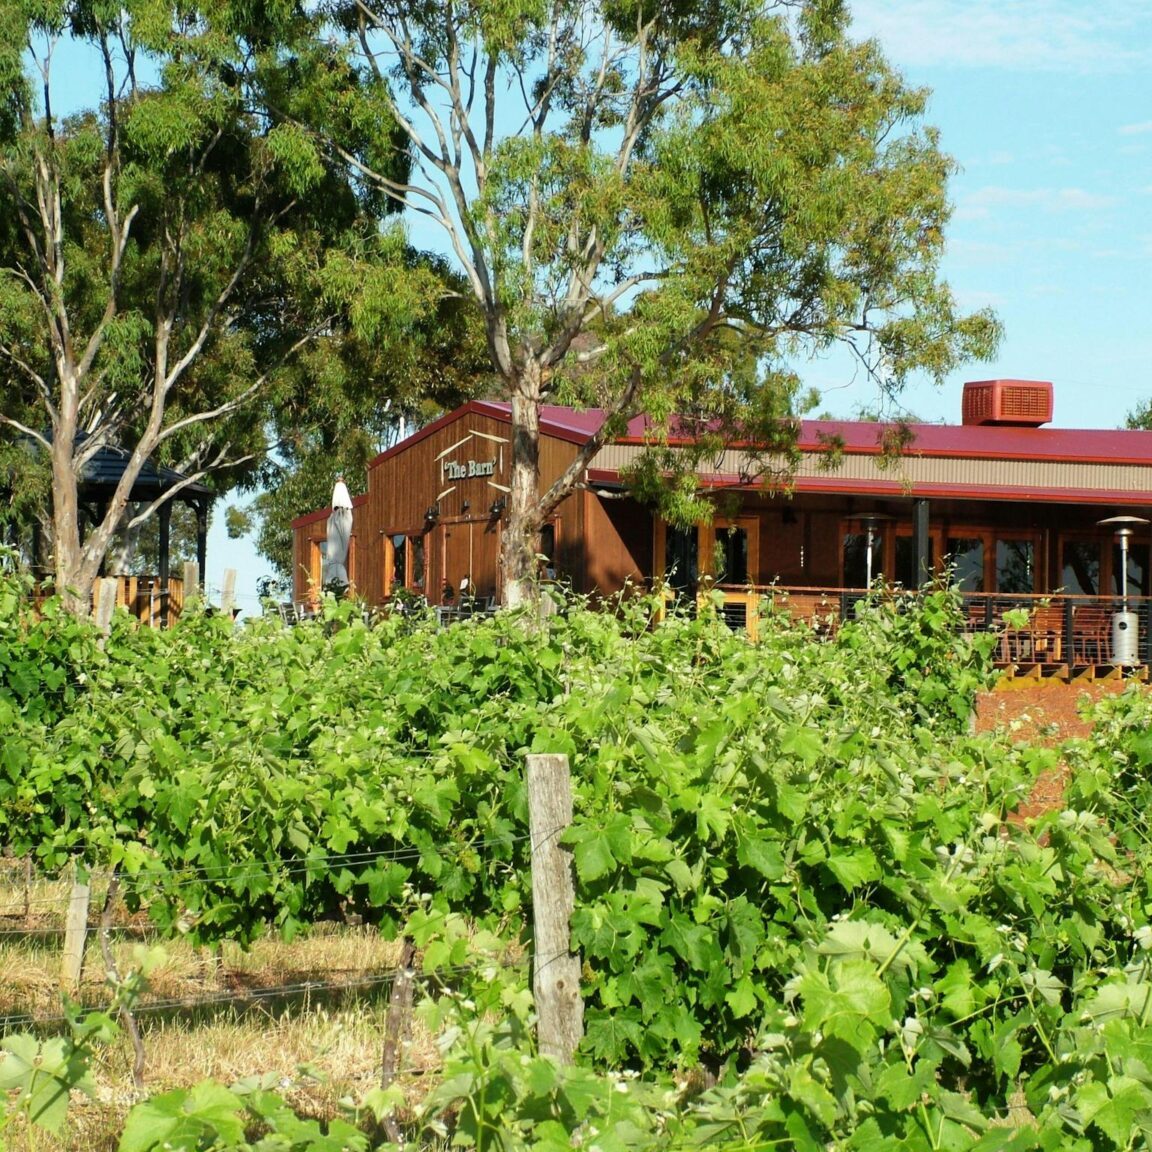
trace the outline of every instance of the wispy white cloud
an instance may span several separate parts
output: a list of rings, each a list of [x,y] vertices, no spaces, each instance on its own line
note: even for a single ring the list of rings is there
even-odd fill
[[[1117,197],[1089,192],[1079,188],[1047,188],[1025,189],[990,185],[965,194],[957,204],[955,215],[957,219],[984,219],[1002,210],[1022,210],[1049,213],[1079,213],[1099,211],[1113,206],[1119,202]]]
[[[990,153],[986,156],[977,160],[976,163],[988,166],[1010,166],[1016,163],[1017,159],[1016,155],[1010,151],[1001,149]]]
[[[998,312],[1003,313],[1011,302],[1011,296],[1001,291],[978,287],[974,287],[966,289],[958,289],[955,294],[958,305],[965,311],[974,311],[985,308],[991,308]]]
[[[1152,242],[1152,235],[1137,235],[1126,236],[1123,247],[1112,246],[1095,248],[1090,253],[1091,259],[1099,265],[1115,267],[1144,261],[1148,249]]]
[[[984,240],[975,240],[959,237],[950,237],[948,241],[948,251],[951,258],[960,264],[983,267],[998,264],[1009,264],[1018,259],[1018,245]]]
[[[1121,126],[1118,130],[1121,135],[1139,135],[1152,133],[1152,120]]]
[[[896,64],[907,67],[1001,68],[1022,71],[1111,73],[1152,66],[1152,7],[1147,0],[1099,0],[1089,5],[1080,0],[850,0],[856,33],[877,37]]]

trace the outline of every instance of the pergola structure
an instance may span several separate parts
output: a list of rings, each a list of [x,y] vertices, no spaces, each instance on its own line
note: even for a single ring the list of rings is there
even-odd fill
[[[150,503],[167,493],[174,491],[174,495],[157,509],[159,528],[159,575],[162,586],[167,584],[170,571],[170,524],[172,501],[178,501],[192,508],[196,515],[197,527],[196,553],[200,573],[205,570],[208,515],[216,493],[205,485],[190,481],[178,471],[162,466],[158,467],[149,460],[144,463],[128,496],[131,502]],[[124,472],[130,454],[122,448],[103,446],[96,451],[84,465],[79,486],[80,505],[92,524],[101,521]]]
[[[159,532],[157,581],[162,594],[167,594],[170,578],[170,530],[172,502],[180,502],[191,508],[196,516],[196,555],[200,574],[205,570],[208,515],[216,493],[205,485],[192,481],[176,470],[155,464],[150,459],[144,463],[128,496],[130,502],[151,503],[168,493],[173,493],[157,510]],[[78,491],[82,534],[86,527],[101,521],[125,471],[130,455],[125,449],[101,445],[82,466]],[[33,524],[32,556],[34,569],[42,567],[39,562],[42,550],[39,522]]]

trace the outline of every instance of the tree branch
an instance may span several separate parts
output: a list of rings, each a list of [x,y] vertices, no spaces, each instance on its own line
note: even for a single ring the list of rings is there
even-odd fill
[[[47,450],[51,449],[51,441],[40,432],[28,426],[16,419],[0,412],[0,422],[31,438]]]

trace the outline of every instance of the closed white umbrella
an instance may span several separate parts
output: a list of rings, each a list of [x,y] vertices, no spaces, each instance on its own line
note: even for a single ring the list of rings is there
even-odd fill
[[[327,524],[326,536],[327,542],[322,584],[325,588],[331,585],[348,586],[350,582],[347,567],[347,562],[353,517],[351,496],[343,478],[339,476],[334,487],[331,505],[332,509]]]

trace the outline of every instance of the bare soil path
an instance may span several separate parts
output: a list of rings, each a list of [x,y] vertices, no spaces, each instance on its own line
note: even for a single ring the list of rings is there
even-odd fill
[[[1086,704],[1124,690],[1131,681],[1101,680],[1070,683],[1053,679],[1041,681],[1005,680],[993,690],[979,695],[976,708],[976,730],[980,732],[1004,729],[1015,742],[1056,746],[1069,739],[1087,737],[1091,731],[1091,724],[1082,717],[1081,712]],[[1017,809],[1013,819],[1024,822],[1062,804],[1066,768],[1062,765],[1055,770],[1041,775],[1028,801]]]

